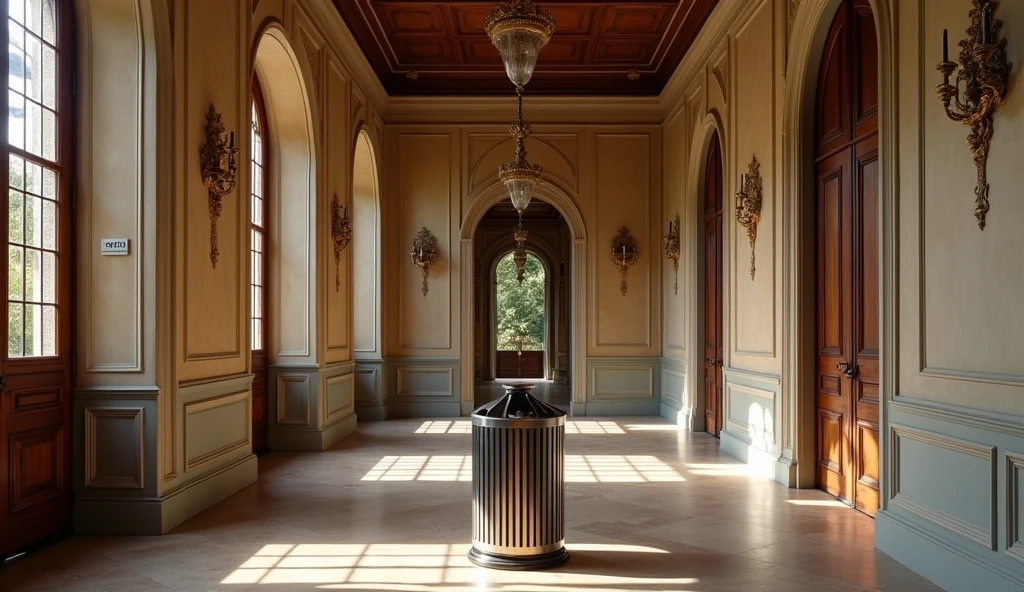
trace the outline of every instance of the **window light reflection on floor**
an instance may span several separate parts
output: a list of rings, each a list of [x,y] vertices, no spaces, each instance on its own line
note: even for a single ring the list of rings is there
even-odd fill
[[[653,456],[637,455],[566,455],[565,476],[567,482],[602,483],[683,482],[684,478],[669,465]],[[472,480],[472,456],[445,456],[403,455],[399,456],[386,456],[361,478],[362,481],[429,481],[468,482]]]
[[[308,584],[327,589],[356,589],[433,591],[512,590],[529,590],[540,592],[598,587],[605,591],[650,590],[653,585],[691,585],[699,583],[696,578],[678,577],[638,577],[566,572],[505,572],[481,569],[472,565],[466,556],[470,546],[466,544],[267,544],[219,583],[223,584],[254,585]],[[569,544],[570,553],[594,555],[591,561],[603,562],[617,555],[628,562],[628,556],[649,557],[673,571],[678,570],[677,559],[665,550],[651,547],[620,544]]]
[[[850,508],[850,506],[838,500],[812,500],[790,499],[785,502],[791,504],[800,506],[829,507],[843,508],[845,509]]]
[[[626,434],[625,430],[615,421],[566,421],[566,434]],[[415,434],[471,434],[471,420],[463,420],[445,421],[433,420],[424,422],[416,429]],[[666,426],[674,430],[676,426]]]

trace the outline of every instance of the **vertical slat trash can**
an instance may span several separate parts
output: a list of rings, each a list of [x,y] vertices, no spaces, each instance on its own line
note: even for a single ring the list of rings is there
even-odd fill
[[[565,522],[564,507],[564,453],[565,413],[535,398],[530,392],[534,384],[517,383],[504,385],[506,393],[502,398],[476,409],[472,415],[473,543],[468,559],[483,567],[511,570],[541,569],[557,565],[569,559],[564,543]]]

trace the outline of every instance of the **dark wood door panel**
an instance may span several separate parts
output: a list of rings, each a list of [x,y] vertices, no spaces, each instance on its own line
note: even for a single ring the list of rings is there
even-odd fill
[[[544,379],[544,351],[523,351],[521,357],[517,351],[510,351],[498,350],[496,354],[496,378],[501,379],[521,378],[538,379]]]
[[[706,431],[718,436],[724,426],[722,361],[724,357],[722,281],[723,277],[722,261],[723,245],[723,166],[720,140],[716,132],[712,138],[706,158],[704,181],[704,211],[705,239],[704,292],[705,314],[704,322],[705,390],[705,421]]]

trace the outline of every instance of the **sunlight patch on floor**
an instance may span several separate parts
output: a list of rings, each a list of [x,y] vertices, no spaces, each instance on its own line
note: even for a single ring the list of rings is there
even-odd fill
[[[566,455],[565,478],[567,482],[622,482],[631,483],[654,482],[681,482],[686,480],[669,465],[654,456],[644,455]],[[468,482],[472,480],[472,456],[450,456],[403,455],[399,456],[386,456],[361,478],[362,481],[427,481]]]
[[[549,572],[508,572],[488,570],[475,566],[467,559],[470,544],[267,544],[219,583],[226,584],[253,585],[310,584],[325,589],[349,589],[373,585],[374,590],[433,590],[464,591],[513,589],[539,592],[596,587],[606,592],[648,590],[654,585],[692,585],[698,583],[697,578],[677,577],[629,577],[574,572],[571,568]],[[594,562],[628,561],[631,554],[669,554],[664,550],[652,547],[617,544],[568,544],[569,551]]]
[[[800,506],[825,507],[833,507],[846,509],[850,508],[850,506],[838,500],[810,500],[790,499],[785,501],[790,504]]]

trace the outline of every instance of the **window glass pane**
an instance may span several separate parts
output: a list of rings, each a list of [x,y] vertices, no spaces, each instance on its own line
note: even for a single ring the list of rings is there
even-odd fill
[[[57,226],[57,205],[54,201],[43,200],[42,233],[43,236],[42,245],[44,249],[56,250],[57,246],[57,236],[56,232]]]
[[[21,23],[25,23],[25,13],[24,0],[9,0],[9,17]]]
[[[24,161],[20,158],[11,154],[9,157],[9,185],[14,188],[24,190]]]
[[[19,244],[23,244],[24,239],[23,232],[23,225],[24,195],[17,191],[11,190],[9,193],[9,242]]]
[[[41,106],[28,100],[24,102],[26,108],[25,131],[25,149],[29,152],[37,156],[43,156],[43,110]],[[36,191],[39,191],[39,186],[37,185]]]
[[[42,241],[43,238],[42,225],[43,214],[42,209],[42,199],[31,196],[26,196],[25,203],[25,245],[40,248],[43,246]]]
[[[16,246],[9,246],[9,272],[8,279],[9,283],[8,300],[22,300],[24,296],[23,283],[24,285],[24,249]]]
[[[13,146],[21,149],[25,149],[25,100],[21,95],[12,90],[9,94],[8,135],[8,142]]]
[[[26,191],[34,194],[39,195],[42,188],[43,170],[41,166],[30,162],[26,162],[26,187]]]
[[[19,303],[9,303],[8,328],[8,352],[10,356],[19,356],[23,355],[23,328],[24,312],[23,305]]]
[[[262,319],[253,319],[253,350],[263,350]]]
[[[56,161],[57,147],[58,143],[57,134],[57,118],[55,113],[48,109],[43,109],[42,136],[42,156],[47,159],[52,161]]]
[[[56,294],[57,266],[55,253],[42,252],[43,262],[43,302],[49,304],[53,304],[57,303]]]
[[[9,88],[23,94],[25,91],[25,80],[28,76],[28,68],[27,59],[23,50],[23,29],[15,23],[9,21],[9,55],[8,59],[9,67]]]
[[[42,196],[56,201],[57,197],[57,172],[50,169],[43,169],[43,189]]]
[[[42,5],[45,0],[27,0],[27,20],[26,24],[28,29],[32,31],[37,35],[42,36]]]
[[[25,317],[24,320],[24,355],[29,356],[37,356],[42,355],[42,330],[41,307],[36,304],[26,304],[24,308]]]
[[[25,292],[24,299],[27,302],[40,302],[42,295],[42,263],[41,252],[31,249],[25,249],[25,284],[24,288]]]
[[[42,50],[41,41],[32,35],[26,35],[24,52],[26,56],[25,75],[25,89],[24,94],[35,101],[41,102],[43,86],[42,81],[44,74]]]
[[[56,25],[55,27],[56,18],[54,12],[54,4],[53,0],[44,0],[43,5],[43,21],[42,25],[43,33],[43,39],[48,43],[56,45]]]
[[[52,356],[56,355],[56,351],[57,319],[55,306],[42,306],[43,317],[42,322],[42,355],[47,356]]]
[[[42,58],[43,71],[42,78],[42,100],[44,105],[52,109],[56,109],[56,93],[57,79],[56,54],[54,50],[48,47],[44,47]]]

